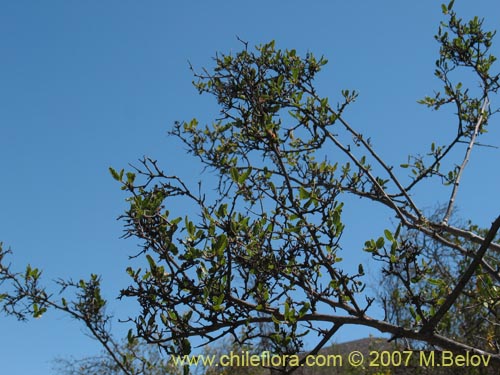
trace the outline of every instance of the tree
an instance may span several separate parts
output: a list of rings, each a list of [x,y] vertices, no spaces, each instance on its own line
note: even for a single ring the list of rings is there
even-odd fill
[[[244,41],[241,53],[215,56],[215,69],[195,73],[198,92],[214,95],[221,108],[220,117],[211,126],[200,126],[197,120],[176,123],[171,134],[183,141],[189,152],[217,177],[216,196],[204,194],[202,184],[194,190],[178,177],[164,172],[154,159],[145,158],[130,172],[109,170],[129,196],[130,207],[123,216],[127,237],[140,238],[147,269],[127,268],[132,281],[120,296],[137,299],[142,308],[135,320],[135,335],[149,343],[159,345],[169,354],[189,354],[193,337],[206,345],[228,335],[243,345],[266,340],[276,353],[293,354],[303,349],[303,337],[312,332],[320,336],[311,353],[317,353],[343,325],[363,325],[402,338],[420,341],[444,349],[490,356],[490,363],[500,364],[500,354],[493,349],[459,339],[446,330],[450,312],[460,304],[472,281],[488,276],[488,305],[496,309],[500,302],[498,264],[500,215],[486,231],[470,224],[466,229],[449,223],[463,173],[479,138],[486,133],[489,119],[498,110],[490,108],[490,96],[498,92],[500,75],[489,72],[496,58],[489,53],[494,33],[483,29],[481,20],[462,21],[453,10],[453,1],[442,9],[448,21],[442,24],[436,37],[441,48],[434,75],[443,83],[443,90],[419,102],[436,110],[451,104],[457,113],[451,139],[446,145],[433,144],[425,156],[410,156],[400,170],[384,162],[367,136],[359,132],[346,120],[345,110],[356,100],[357,92],[343,89],[341,101],[334,106],[318,94],[313,81],[327,61],[310,53],[302,58],[293,50],[278,50],[273,41],[251,50]],[[380,237],[366,240],[364,250],[382,263],[403,285],[401,294],[393,298],[399,308],[407,308],[406,318],[397,322],[371,317],[372,305],[379,300],[365,292],[363,263],[354,274],[345,271],[340,254],[341,237],[344,229],[342,214],[348,196],[358,197],[390,211],[396,224],[393,230],[386,229]],[[105,301],[100,297],[98,276],[78,283],[59,282],[62,288],[77,288],[76,302],[56,301],[39,284],[39,270],[28,268],[24,275],[13,273],[8,266],[2,266],[2,281],[11,281],[15,291],[3,293],[3,310],[24,319],[28,313],[38,317],[49,307],[62,310],[83,321],[110,354],[114,351],[106,327]],[[416,188],[436,178],[451,190],[443,215],[428,218],[413,200]],[[411,246],[403,234],[414,233],[453,252],[462,266],[450,269],[450,279],[444,278],[430,266],[425,246]],[[174,199],[197,209],[197,216],[172,215],[167,208]],[[465,84],[456,80],[458,71],[466,71],[476,80]],[[474,303],[484,302],[483,295],[470,294],[467,301]],[[118,356],[114,356],[124,373],[132,373]],[[491,326],[499,325],[498,315],[491,315]],[[412,172],[412,180],[405,185],[407,169]],[[463,88],[478,83],[480,90]],[[460,151],[464,154],[460,162],[454,159]],[[260,329],[263,324],[273,329]]]

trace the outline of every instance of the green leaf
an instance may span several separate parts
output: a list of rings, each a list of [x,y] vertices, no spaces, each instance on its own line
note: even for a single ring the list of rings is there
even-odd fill
[[[33,317],[36,318],[40,318],[47,310],[48,309],[44,307],[40,308],[39,307],[35,302],[33,305]]]
[[[118,181],[121,182],[121,178],[123,175],[124,170],[122,169],[119,174],[115,169],[114,169],[111,167],[109,167],[109,170],[113,178]]]
[[[310,196],[311,194],[301,186],[299,189],[299,198],[301,199],[305,199],[310,198]]]
[[[219,295],[221,296],[215,296],[213,299],[213,308],[215,311],[219,311],[223,310],[224,307],[222,305],[224,299],[224,295]]]
[[[286,303],[285,301],[284,306],[284,316],[286,320],[288,320],[290,311],[290,307],[287,301]]]
[[[156,269],[156,264],[154,260],[151,256],[152,255],[146,254],[146,258],[149,264],[151,269]]]
[[[304,304],[299,311],[299,317],[302,317],[309,311],[310,305],[309,303],[305,302]]]
[[[365,242],[364,247],[364,251],[370,252],[374,252],[376,249],[376,244],[374,240],[373,239]]]
[[[189,340],[187,339],[183,339],[182,342],[182,346],[183,354],[189,354],[191,351],[191,344]]]
[[[234,180],[232,181],[238,182],[239,175],[238,170],[234,167],[233,166],[230,170],[231,178]]]
[[[30,265],[28,264],[26,267],[25,275],[25,279],[28,280],[32,279],[31,278],[31,275],[32,269]]]
[[[385,243],[385,241],[383,237],[379,237],[376,242],[376,248],[379,249],[383,248],[383,247]]]
[[[401,227],[402,226],[401,223],[400,223],[397,228],[395,233],[394,234],[394,238],[396,239],[398,238],[400,233]]]
[[[218,209],[217,214],[218,218],[224,218],[227,214],[227,204],[221,204]]]
[[[185,227],[189,236],[192,237],[196,236],[195,235],[195,232],[196,228],[193,222],[189,220],[187,216],[185,218]]]
[[[392,233],[389,230],[385,229],[384,232],[384,234],[387,240],[391,241],[389,242],[394,242],[394,238]]]
[[[220,256],[222,256],[223,252],[227,246],[228,244],[228,240],[226,236],[227,235],[221,234],[217,239],[217,240],[214,246],[214,252]]]
[[[129,344],[133,344],[135,340],[135,338],[133,334],[132,329],[129,329],[128,333],[127,334],[127,340]]]
[[[444,282],[443,280],[430,278],[429,277],[428,281],[430,284],[438,286],[442,286]]]
[[[362,264],[359,264],[358,268],[358,272],[360,275],[364,275],[364,269]]]
[[[133,184],[134,181],[136,176],[135,173],[129,172],[126,173],[127,179],[127,183],[132,184]]]
[[[241,174],[237,180],[237,181],[239,184],[243,184],[247,179],[251,173],[252,169],[250,166],[246,171]]]

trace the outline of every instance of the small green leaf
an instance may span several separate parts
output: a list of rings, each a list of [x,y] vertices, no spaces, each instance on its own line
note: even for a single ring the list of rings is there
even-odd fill
[[[191,351],[191,344],[189,340],[187,339],[183,339],[182,344],[182,349],[184,354],[189,354]]]
[[[358,268],[358,272],[360,275],[364,275],[364,269],[362,264],[359,264]]]
[[[285,302],[284,307],[284,315],[286,320],[288,320],[289,315],[290,311],[290,307],[288,303],[289,302]]]
[[[131,330],[130,328],[127,334],[127,340],[129,344],[132,344],[135,340],[135,338],[132,332],[132,328]]]
[[[221,204],[218,209],[217,214],[218,218],[224,218],[227,214],[227,204]]]
[[[395,234],[394,232],[394,237],[396,240],[399,236],[401,228],[401,223],[400,223],[397,228]]]
[[[384,238],[383,237],[379,237],[376,242],[376,247],[377,249],[381,249],[384,246],[385,242]]]
[[[243,184],[249,176],[251,174],[252,168],[250,167],[238,177],[237,181],[239,184]]]
[[[301,199],[305,199],[310,198],[310,196],[311,194],[301,186],[299,189],[299,198]]]
[[[385,229],[384,232],[384,234],[387,240],[391,242],[394,242],[394,238],[392,233],[389,230]]]
[[[238,182],[239,175],[238,170],[234,167],[233,166],[230,170],[231,178],[234,180],[232,181]]]
[[[129,184],[133,184],[134,181],[136,176],[135,173],[129,172],[126,173],[127,179],[127,181]]]
[[[310,305],[309,303],[305,302],[304,304],[299,311],[299,317],[302,317],[309,311]]]
[[[156,269],[156,264],[154,260],[151,256],[152,255],[146,254],[146,258],[149,264],[151,269]]]
[[[215,253],[219,255],[220,256],[222,256],[223,252],[227,246],[228,245],[228,241],[226,236],[223,234],[221,234],[217,239],[216,244],[215,242],[214,249]]]
[[[121,182],[121,178],[123,175],[124,170],[122,169],[119,174],[115,169],[114,169],[111,167],[109,167],[109,170],[113,178],[118,181]]]
[[[376,244],[374,240],[369,240],[365,242],[364,247],[364,251],[370,252],[374,252],[376,249]]]
[[[430,278],[429,277],[428,281],[430,284],[438,286],[442,286],[443,284],[443,280],[436,279]]]

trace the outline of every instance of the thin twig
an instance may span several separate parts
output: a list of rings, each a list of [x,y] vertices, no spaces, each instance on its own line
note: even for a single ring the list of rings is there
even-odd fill
[[[479,133],[480,126],[483,122],[483,115],[489,103],[488,97],[486,97],[482,106],[480,115],[468,146],[461,166],[460,166],[458,174],[455,180],[453,188],[452,193],[449,200],[447,210],[443,220],[444,225],[445,223],[446,225],[450,217],[456,197],[462,174],[470,158],[470,155],[476,139]]]

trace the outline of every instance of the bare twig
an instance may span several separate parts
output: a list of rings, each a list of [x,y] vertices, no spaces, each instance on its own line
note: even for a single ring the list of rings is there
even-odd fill
[[[465,154],[464,159],[461,165],[457,176],[453,185],[453,189],[448,203],[448,207],[445,215],[443,219],[443,223],[447,224],[451,214],[456,197],[462,174],[470,158],[470,155],[475,142],[480,130],[481,125],[483,122],[483,116],[489,103],[487,96],[484,100],[483,105],[481,109],[481,113],[478,120],[473,133]]]

